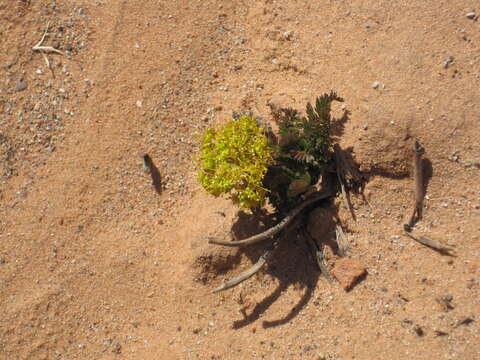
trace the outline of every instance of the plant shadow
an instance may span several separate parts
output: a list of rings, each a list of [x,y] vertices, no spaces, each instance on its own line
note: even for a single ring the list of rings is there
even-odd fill
[[[282,233],[280,244],[271,260],[263,271],[272,277],[278,280],[278,284],[274,291],[258,302],[248,314],[245,311],[243,319],[233,321],[232,328],[239,329],[256,321],[278,300],[285,290],[292,286],[303,290],[300,300],[280,319],[269,321],[263,321],[262,328],[269,328],[285,324],[292,320],[308,303],[312,297],[317,283],[321,274],[316,265],[304,234],[308,215],[303,215]],[[276,220],[273,215],[263,212],[259,214],[249,214],[241,213],[232,228],[232,234],[237,238],[244,238],[263,231],[271,226]],[[264,244],[240,249],[254,264],[263,252]],[[333,218],[331,219],[322,219],[322,225],[326,228],[332,228]],[[314,208],[321,206],[330,206],[330,200],[325,200],[312,206]],[[325,243],[332,244],[331,238],[326,239]]]
[[[351,113],[348,109],[344,109],[343,112],[342,116],[338,118],[333,118],[331,119],[330,132],[333,138],[339,139],[344,133],[345,129],[345,125],[348,121],[351,114]]]

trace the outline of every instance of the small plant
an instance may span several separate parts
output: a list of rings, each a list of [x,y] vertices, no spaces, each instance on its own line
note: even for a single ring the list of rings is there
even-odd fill
[[[306,109],[307,116],[301,116],[299,112],[288,108],[279,110],[276,116],[279,127],[279,141],[274,153],[275,164],[269,168],[265,181],[269,190],[269,199],[278,211],[285,212],[298,204],[301,195],[311,188],[320,178],[331,158],[331,136],[330,132],[331,120],[331,101],[343,101],[334,91],[316,99],[315,108],[308,102]]]
[[[216,196],[227,194],[244,209],[263,205],[268,191],[263,185],[263,179],[272,161],[272,149],[265,134],[265,127],[258,124],[255,118],[242,114],[238,119],[230,121],[219,129],[208,129],[204,134],[201,147],[199,181],[208,192]]]
[[[264,253],[252,267],[213,291],[222,291],[235,286],[257,273],[271,257],[278,245],[287,226],[299,218],[304,221],[305,217],[297,216],[316,202],[334,197],[337,191],[333,178],[337,180],[345,196],[345,178],[348,173],[354,179],[358,178],[344,160],[340,161],[342,149],[336,144],[332,147],[331,126],[331,102],[344,100],[332,92],[316,98],[315,107],[307,103],[306,116],[302,116],[298,111],[288,108],[272,109],[273,118],[277,121],[279,129],[278,136],[270,132],[253,117],[245,115],[229,122],[221,128],[207,130],[203,138],[201,150],[199,179],[204,188],[213,195],[227,194],[244,208],[248,208],[263,205],[267,196],[281,221],[266,231],[243,240],[229,241],[210,239],[210,243],[226,246],[242,247],[264,241],[271,240]],[[313,251],[319,267],[324,275],[329,277],[322,255],[322,248],[304,231],[306,240],[313,244]],[[330,180],[322,184],[324,176]]]

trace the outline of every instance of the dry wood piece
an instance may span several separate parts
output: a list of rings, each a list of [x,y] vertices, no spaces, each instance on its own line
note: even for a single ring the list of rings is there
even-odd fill
[[[308,206],[316,202],[334,195],[333,191],[326,191],[318,194],[314,195],[309,199],[305,201],[298,206],[287,214],[285,218],[276,225],[272,227],[264,232],[242,240],[236,241],[226,241],[211,239],[209,239],[209,243],[221,245],[226,246],[236,247],[240,247],[254,244],[268,239],[277,234],[282,230],[298,215]]]
[[[248,279],[260,270],[264,266],[271,256],[274,251],[278,245],[279,239],[272,244],[271,248],[265,251],[254,265],[242,273],[238,276],[225,283],[221,286],[213,290],[212,293],[215,293],[229,289],[238,285],[242,282]]]
[[[423,210],[424,190],[423,165],[422,167],[422,156],[425,152],[425,150],[417,140],[415,140],[414,145],[414,159],[413,166],[414,170],[415,186],[415,203],[413,211],[408,222],[404,225],[404,229],[409,232],[417,220],[421,219]]]
[[[454,256],[453,255],[454,249],[452,248],[447,247],[443,246],[440,242],[437,241],[424,236],[420,236],[418,237],[409,232],[405,232],[405,235],[424,245],[436,250],[446,255]]]
[[[347,238],[343,231],[342,227],[338,224],[336,224],[336,240],[338,247],[340,256],[345,257],[350,249],[349,243]]]

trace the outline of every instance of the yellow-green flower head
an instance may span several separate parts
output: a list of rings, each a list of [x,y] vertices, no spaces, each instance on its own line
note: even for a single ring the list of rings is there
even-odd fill
[[[265,127],[258,125],[257,120],[250,116],[242,115],[236,120],[231,120],[218,129],[208,129],[203,136],[201,147],[200,161],[199,180],[206,191],[216,196],[227,194],[243,208],[248,208],[263,205],[268,190],[264,188],[262,183],[268,167],[272,160],[272,154],[265,131]]]

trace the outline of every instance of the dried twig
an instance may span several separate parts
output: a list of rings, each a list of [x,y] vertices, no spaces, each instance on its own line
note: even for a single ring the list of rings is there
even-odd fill
[[[408,222],[404,225],[404,229],[409,232],[417,220],[421,219],[423,211],[424,189],[423,169],[422,162],[422,156],[425,152],[425,150],[417,140],[415,140],[414,145],[414,159],[413,166],[414,170],[415,186],[415,203],[413,211],[410,217]]]
[[[32,48],[33,51],[37,51],[41,52],[48,67],[52,73],[54,77],[54,73],[50,63],[45,53],[56,53],[62,55],[63,55],[63,52],[55,48],[50,46],[46,46],[42,45],[42,44],[46,37],[48,32],[49,27],[49,23],[48,22],[44,33],[42,37],[38,43],[34,46]]]
[[[316,202],[334,195],[333,191],[327,191],[314,195],[309,199],[305,201],[288,213],[283,220],[276,225],[267,230],[266,231],[243,240],[235,241],[225,241],[221,240],[209,239],[209,243],[233,247],[240,247],[254,244],[268,239],[275,235],[285,228],[288,224],[308,206]]]
[[[48,22],[46,28],[46,29],[41,39],[40,40],[36,45],[32,47],[32,50],[36,51],[47,52],[53,52],[58,54],[63,55],[63,52],[57,49],[50,46],[43,46],[42,44],[48,32],[49,24]]]
[[[452,248],[447,247],[443,246],[440,242],[437,241],[424,236],[416,236],[409,232],[405,232],[405,235],[424,245],[429,247],[442,253],[446,255],[453,256],[454,256],[454,249]]]
[[[338,247],[340,256],[345,257],[350,249],[350,248],[347,237],[346,237],[340,224],[336,224],[336,240]]]
[[[229,289],[238,285],[244,281],[248,279],[260,270],[264,266],[271,256],[274,251],[278,246],[279,240],[277,239],[270,248],[265,251],[260,257],[258,261],[251,267],[236,277],[225,283],[221,286],[213,290],[212,293],[215,293]]]

